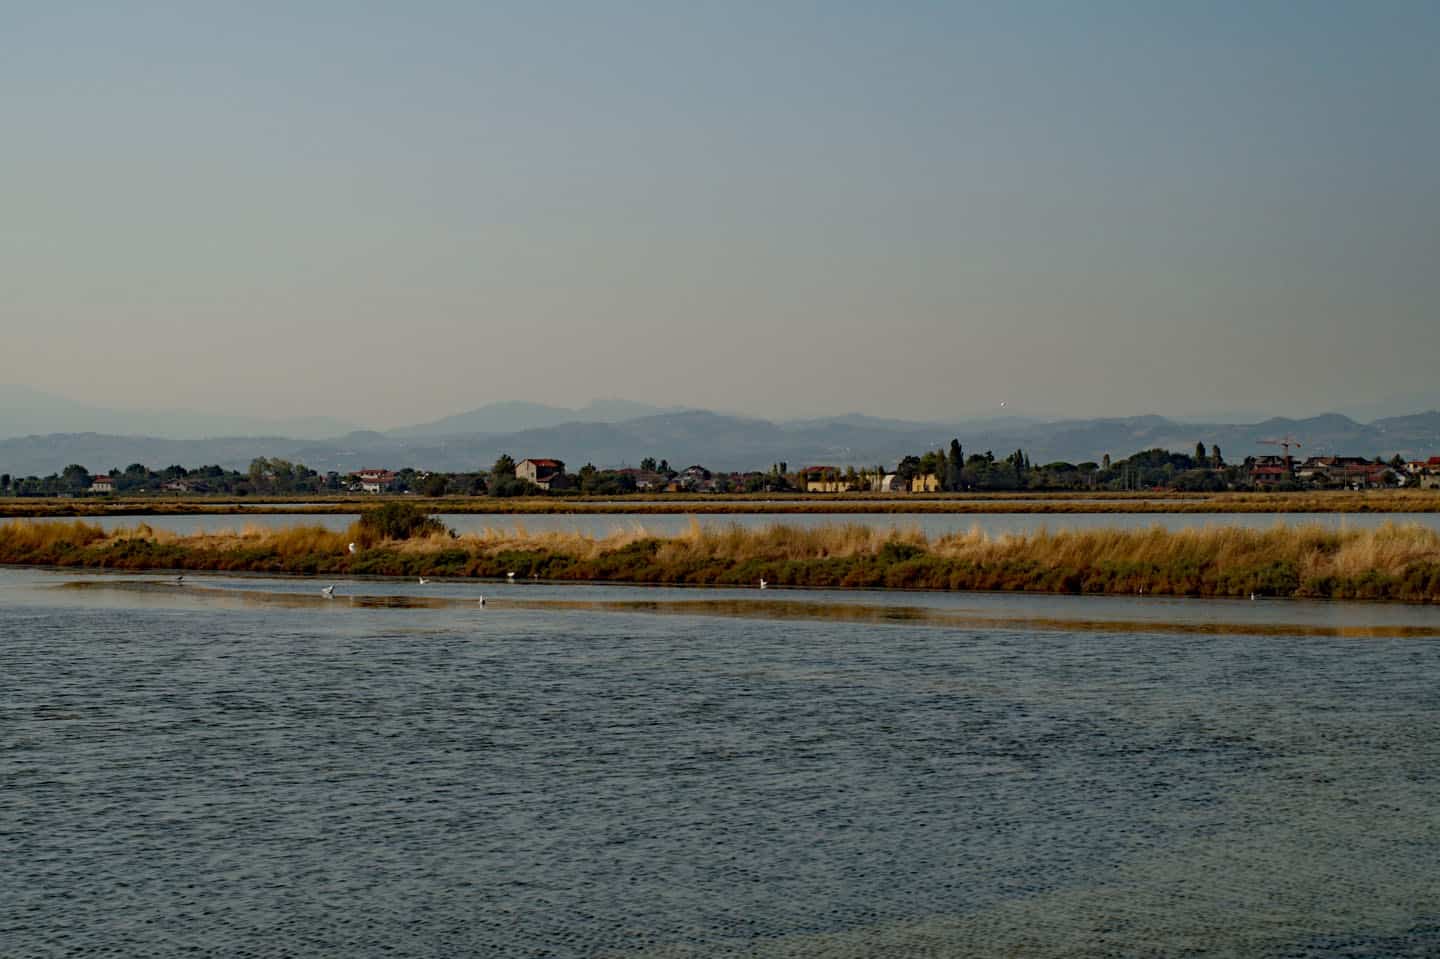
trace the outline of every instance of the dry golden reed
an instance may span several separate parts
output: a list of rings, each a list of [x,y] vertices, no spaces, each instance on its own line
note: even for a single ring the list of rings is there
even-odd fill
[[[778,586],[1022,590],[1064,592],[1295,596],[1440,601],[1440,532],[1416,525],[1386,524],[1374,529],[1338,530],[1305,524],[1258,529],[1230,527],[1071,530],[989,535],[977,529],[930,538],[914,527],[835,523],[816,527],[707,525],[695,520],[679,535],[659,536],[641,526],[619,526],[603,536],[561,531],[531,532],[522,526],[457,536],[441,533],[396,541],[359,541],[359,526],[340,533],[309,525],[277,530],[253,527],[183,535],[140,526],[106,532],[88,523],[9,521],[0,526],[0,563],[132,569],[204,569],[311,574],[484,577],[514,573],[556,580],[745,585],[763,578]]]

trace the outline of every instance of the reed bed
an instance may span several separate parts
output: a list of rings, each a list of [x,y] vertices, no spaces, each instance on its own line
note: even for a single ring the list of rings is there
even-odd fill
[[[880,513],[892,514],[1195,513],[1261,513],[1440,512],[1440,490],[1380,490],[1372,491],[1236,492],[1206,494],[1165,492],[1118,493],[1114,491],[915,494],[906,498],[892,494],[664,494],[656,497],[612,498],[561,497],[512,498],[454,497],[435,499],[408,497],[403,501],[428,511],[460,514],[495,513],[516,515],[577,514],[813,514]],[[248,500],[243,512],[235,502],[196,498],[165,500],[141,498],[111,500],[29,499],[0,500],[0,517],[211,515],[338,514],[377,508],[376,500],[352,498],[311,499],[296,506],[281,500]]]
[[[401,540],[363,540],[359,523],[343,533],[306,525],[281,530],[247,527],[183,535],[140,526],[108,532],[87,523],[35,523],[18,520],[0,524],[0,563],[100,568],[240,571],[332,576],[359,575],[480,577],[520,576],[556,580],[672,584],[753,585],[763,578],[777,586],[1019,590],[1072,593],[1140,593],[1157,595],[1351,598],[1440,602],[1440,533],[1419,526],[1388,524],[1375,529],[1336,530],[1310,525],[1281,525],[1261,530],[1231,527],[1115,529],[988,535],[978,530],[930,538],[914,528],[879,529],[854,523],[802,528],[780,524],[759,529],[693,524],[679,535],[659,536],[640,526],[621,527],[602,537],[563,531],[531,532],[520,526],[461,536],[440,533]]]

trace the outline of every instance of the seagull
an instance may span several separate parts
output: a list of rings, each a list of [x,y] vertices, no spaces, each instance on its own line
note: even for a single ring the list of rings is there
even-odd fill
[[[328,599],[333,598],[335,588],[334,584],[323,588],[321,592]]]
[[[418,580],[420,585],[425,585],[430,583],[430,581],[422,576],[418,578]]]
[[[512,582],[514,581],[516,574],[513,570],[507,573],[507,579]]]
[[[759,581],[759,588],[763,590],[767,588],[768,584],[766,580],[762,577]]]
[[[350,554],[354,554],[358,552],[356,543],[352,542],[348,544],[348,550]]]

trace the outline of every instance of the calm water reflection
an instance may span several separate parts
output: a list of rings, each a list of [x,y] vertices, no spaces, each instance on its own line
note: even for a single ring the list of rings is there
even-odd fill
[[[340,595],[411,599],[375,605],[320,600],[315,581],[203,578],[179,587],[158,578],[0,571],[0,955],[813,956],[1434,955],[1440,948],[1440,828],[1432,812],[1440,760],[1440,647],[1434,639],[1230,634],[1257,624],[1440,626],[1439,610],[1417,607],[1060,597],[665,590],[459,583],[340,582]],[[914,611],[861,621],[823,615],[829,605]],[[745,615],[680,607],[682,602],[746,604]],[[1175,634],[1164,623],[1209,623],[1221,632]],[[990,625],[947,625],[943,616],[986,617]],[[1064,619],[1112,625],[1064,629]]]

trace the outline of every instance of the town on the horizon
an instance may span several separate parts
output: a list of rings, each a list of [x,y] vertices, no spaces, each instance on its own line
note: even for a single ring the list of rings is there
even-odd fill
[[[590,463],[570,472],[559,458],[502,456],[488,469],[464,472],[380,467],[322,473],[284,459],[259,457],[243,472],[212,465],[191,469],[178,465],[156,470],[141,464],[93,472],[77,463],[46,477],[0,475],[0,496],[210,495],[403,494],[427,496],[495,496],[784,493],[789,494],[885,493],[892,494],[1036,491],[1164,491],[1189,492],[1399,489],[1440,489],[1440,454],[1420,459],[1327,455],[1300,459],[1289,454],[1246,457],[1238,463],[1227,463],[1219,447],[1198,442],[1192,455],[1154,448],[1114,461],[1107,453],[1099,462],[1033,464],[1021,448],[1000,458],[991,451],[966,455],[957,439],[947,448],[902,457],[894,466],[811,465],[793,469],[783,460],[765,471],[726,472],[695,464],[675,468],[667,459],[643,458],[638,467],[599,468]]]

